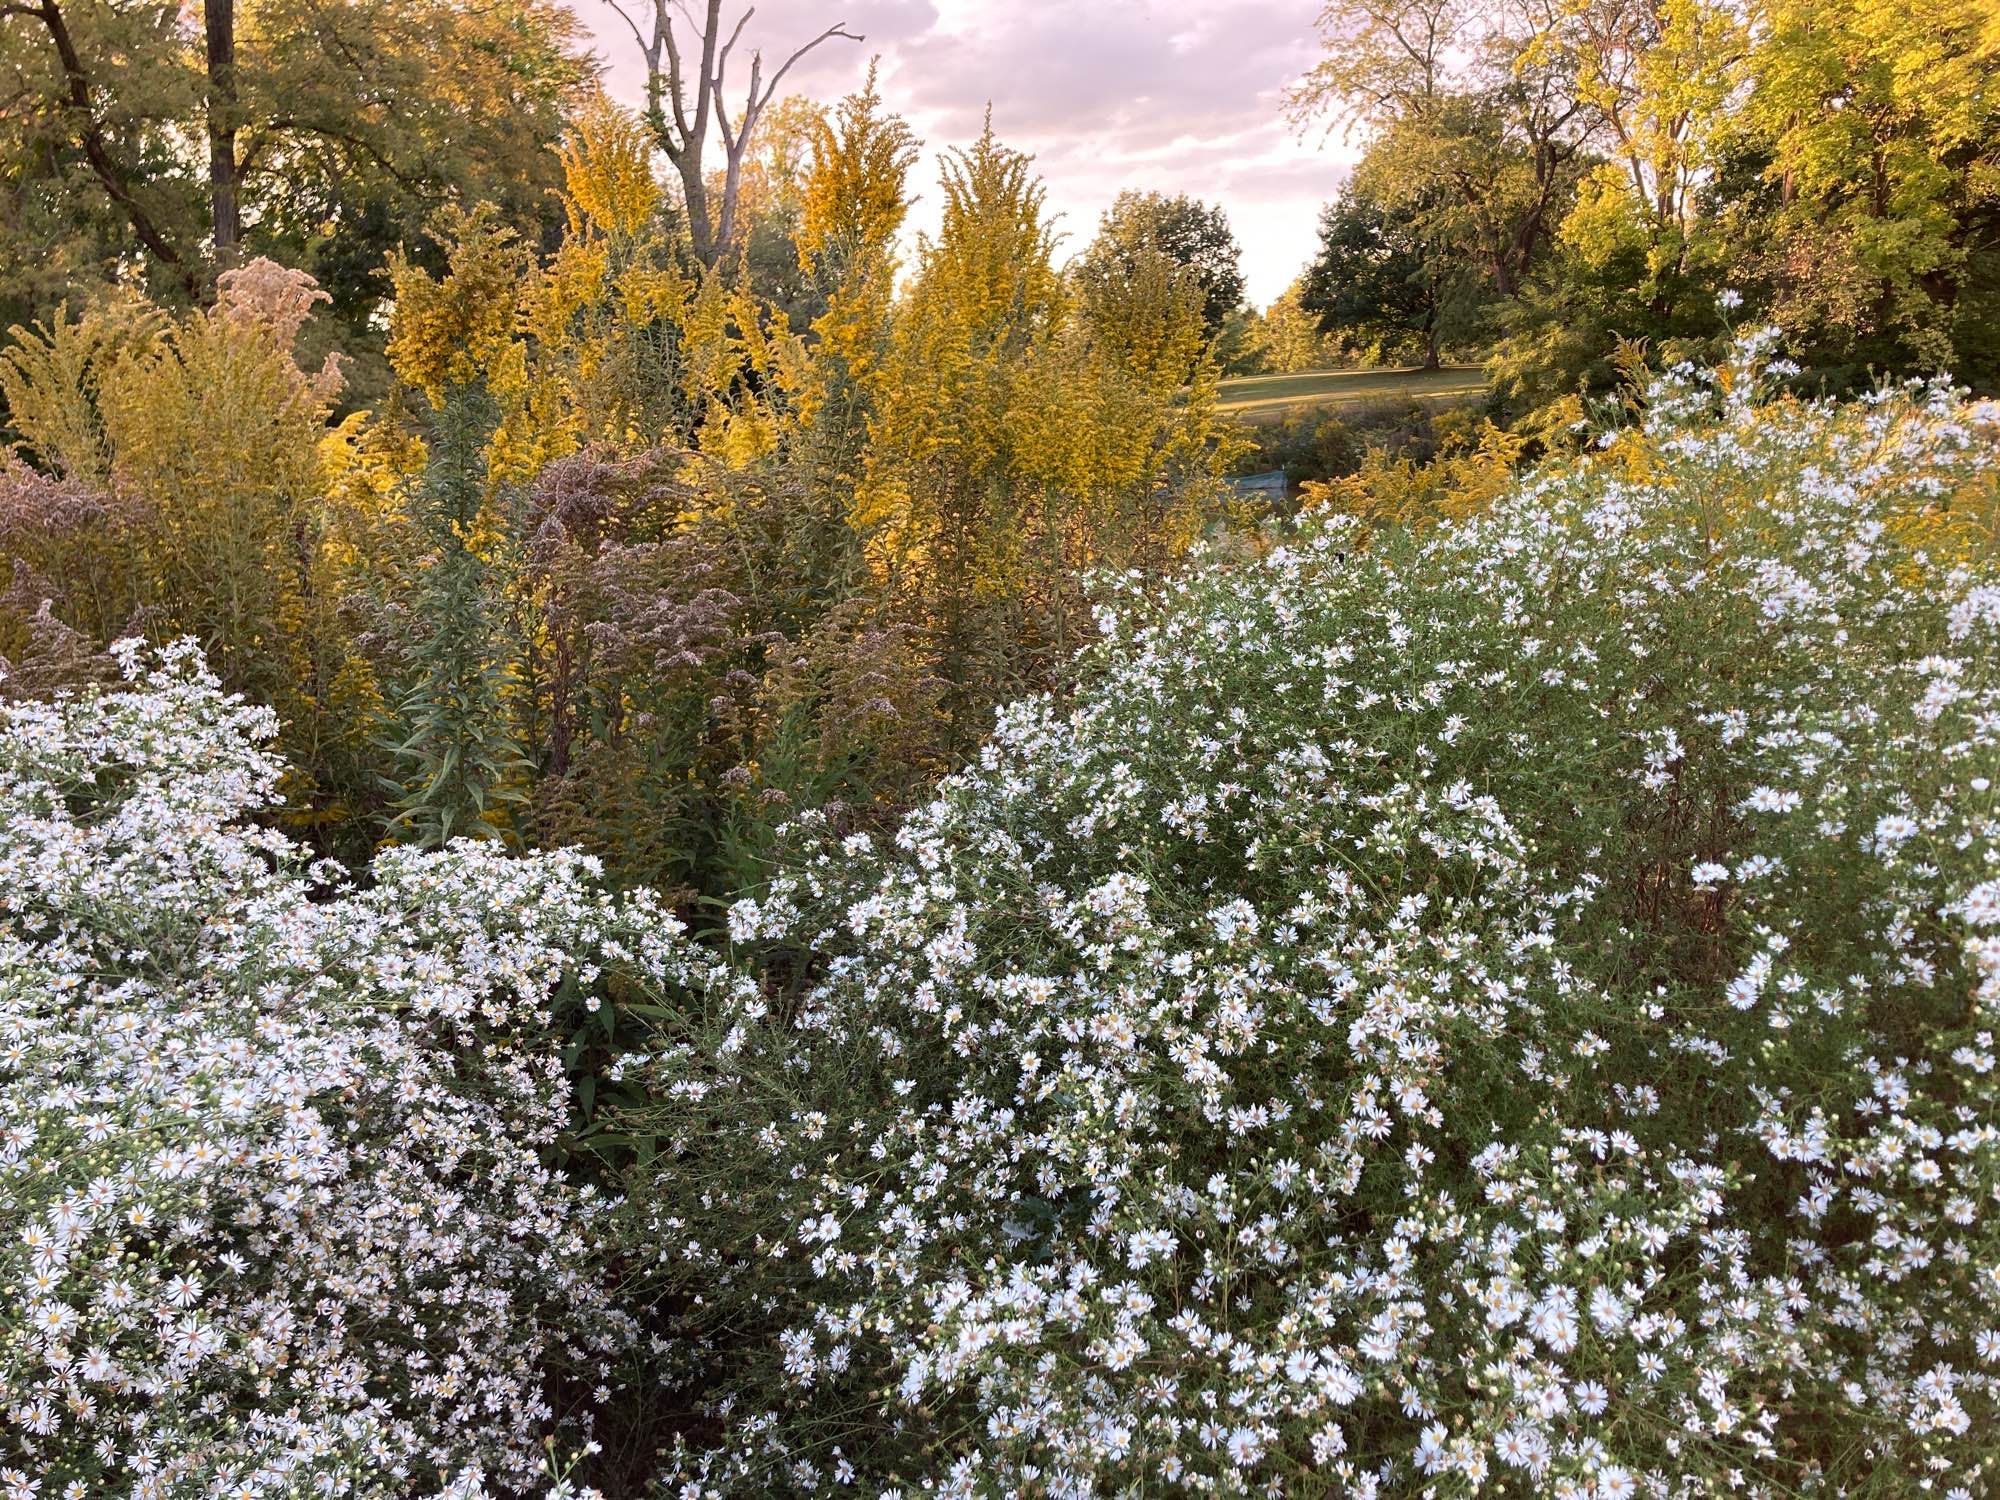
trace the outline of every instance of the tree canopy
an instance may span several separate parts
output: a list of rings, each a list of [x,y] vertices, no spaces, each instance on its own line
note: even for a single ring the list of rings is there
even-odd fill
[[[1824,381],[1851,386],[1875,371],[1951,371],[1984,385],[2000,377],[2000,105],[1989,83],[2000,56],[2000,25],[1982,0],[1918,7],[1821,0],[1330,0],[1320,14],[1323,57],[1292,94],[1294,117],[1359,134],[1364,157],[1338,210],[1321,299],[1337,319],[1392,311],[1396,300],[1333,284],[1379,270],[1379,260],[1343,261],[1359,202],[1403,229],[1435,270],[1476,268],[1484,281],[1485,323],[1468,342],[1493,351],[1500,387],[1520,412],[1617,382],[1620,341],[1666,359],[1712,355],[1724,328],[1716,307],[1725,292],[1778,323]]]
[[[1148,252],[1158,253],[1191,273],[1200,289],[1203,321],[1212,337],[1241,303],[1245,284],[1240,265],[1241,250],[1222,208],[1184,195],[1169,196],[1158,191],[1122,191],[1101,220],[1097,235],[1080,260],[1084,279],[1101,284],[1138,275]]]
[[[205,301],[219,269],[264,254],[313,274],[351,335],[362,335],[386,288],[378,273],[389,249],[418,237],[427,219],[445,202],[486,203],[535,242],[556,218],[549,192],[561,180],[551,150],[593,73],[572,11],[554,0],[500,0],[473,7],[437,0],[214,0],[193,9],[147,0],[40,0],[0,9],[0,92],[9,100],[0,145],[1,298],[18,313],[37,313],[90,285],[131,277],[167,300]]]

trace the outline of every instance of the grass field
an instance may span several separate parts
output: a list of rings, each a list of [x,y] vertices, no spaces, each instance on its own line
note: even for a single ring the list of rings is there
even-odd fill
[[[1474,396],[1484,390],[1484,375],[1479,366],[1450,366],[1439,370],[1403,369],[1333,370],[1233,378],[1220,382],[1221,409],[1251,419],[1274,418],[1291,409],[1389,397],[1449,398]]]

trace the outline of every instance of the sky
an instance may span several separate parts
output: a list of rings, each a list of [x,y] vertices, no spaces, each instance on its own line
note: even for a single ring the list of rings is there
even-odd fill
[[[1300,273],[1314,250],[1316,212],[1344,176],[1353,153],[1315,126],[1304,136],[1283,116],[1283,92],[1315,61],[1314,0],[766,0],[759,0],[731,66],[730,93],[740,107],[750,49],[762,48],[767,72],[799,44],[837,21],[866,41],[828,40],[796,65],[779,90],[832,101],[862,85],[870,56],[880,56],[883,99],[924,139],[926,156],[913,175],[912,232],[934,228],[938,211],[935,154],[977,138],[988,103],[999,139],[1034,156],[1064,238],[1058,257],[1081,250],[1116,193],[1126,188],[1187,194],[1224,207],[1241,246],[1249,301],[1264,306]],[[605,0],[570,0],[595,37],[613,95],[635,104],[643,95],[644,70],[631,32]],[[725,3],[731,22],[744,6]]]

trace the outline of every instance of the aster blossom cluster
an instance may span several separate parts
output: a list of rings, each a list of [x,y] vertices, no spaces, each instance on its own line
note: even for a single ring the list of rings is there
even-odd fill
[[[1646,418],[1582,459],[1531,475],[1476,519],[1414,534],[1319,522],[1266,557],[1113,606],[1078,699],[1013,707],[978,760],[884,842],[803,820],[791,864],[729,917],[742,977],[693,1003],[643,1065],[657,1162],[624,1211],[670,1307],[702,1412],[663,1476],[674,1495],[1524,1494],[1587,1497],[1991,1492],[2000,1412],[2000,599],[1999,410],[1923,385],[1844,405],[1765,399],[1769,341],[1752,336],[1723,371],[1671,370],[1649,392]]]
[[[571,854],[512,859],[478,844],[383,854],[360,882],[251,820],[273,802],[281,764],[265,750],[272,716],[224,695],[189,646],[148,653],[127,642],[116,690],[6,707],[0,721],[0,1399],[0,1495],[50,1497],[511,1493],[545,1478],[551,1437],[582,1447],[597,1389],[632,1338],[633,1321],[609,1296],[601,1265],[609,1198],[548,1165],[549,1149],[572,1119],[555,1014],[609,967],[685,981],[678,922],[643,897],[616,903],[597,890],[593,863]]]

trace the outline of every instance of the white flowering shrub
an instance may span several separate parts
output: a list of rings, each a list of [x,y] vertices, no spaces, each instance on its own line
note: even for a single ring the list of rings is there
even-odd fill
[[[633,1118],[660,1153],[631,1213],[703,1407],[666,1476],[673,1494],[1462,1494],[1987,1494],[2000,1461],[2000,788],[2000,549],[1994,525],[2000,411],[1920,388],[1845,408],[1752,400],[1756,342],[1732,371],[1664,380],[1644,425],[1588,459],[1528,479],[1477,520],[1413,535],[1324,523],[1256,565],[1205,572],[1118,617],[1073,709],[1027,703],[887,848],[825,838],[730,921],[758,983],[717,988],[648,1065],[654,1103]]]
[[[271,715],[224,696],[185,646],[149,659],[128,643],[122,689],[0,710],[0,1492],[10,1497],[475,1493],[533,1482],[551,1436],[580,1446],[595,1385],[631,1335],[631,1320],[607,1296],[600,1238],[608,1201],[547,1164],[572,1105],[552,1027],[557,1006],[582,1005],[600,968],[686,983],[673,919],[642,898],[616,904],[592,890],[590,861],[564,854],[513,860],[469,842],[435,854],[387,852],[359,885],[249,819],[276,802]]]

